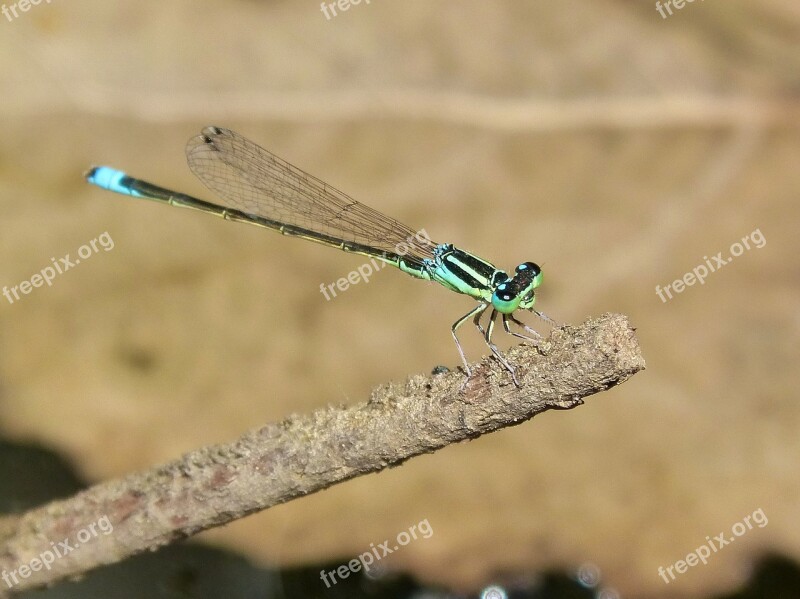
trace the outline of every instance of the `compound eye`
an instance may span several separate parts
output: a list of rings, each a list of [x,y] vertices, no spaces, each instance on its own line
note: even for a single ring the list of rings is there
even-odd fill
[[[512,290],[510,285],[503,283],[496,288],[495,293],[498,299],[504,302],[511,301],[515,297],[516,293]]]
[[[531,273],[532,276],[537,276],[541,271],[540,267],[536,263],[530,262],[526,262],[521,264],[516,267],[515,272],[518,273],[524,272]]]
[[[514,312],[519,306],[521,298],[519,290],[517,286],[510,282],[505,282],[497,286],[493,292],[491,301],[492,305],[498,312],[506,314]]]

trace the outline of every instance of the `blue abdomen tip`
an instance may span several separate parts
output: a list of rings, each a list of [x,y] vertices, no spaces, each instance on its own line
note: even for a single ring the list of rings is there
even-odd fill
[[[91,169],[86,175],[86,179],[91,183],[107,190],[122,194],[131,195],[135,195],[135,193],[129,186],[125,185],[124,180],[128,178],[124,172],[105,166],[99,166]]]

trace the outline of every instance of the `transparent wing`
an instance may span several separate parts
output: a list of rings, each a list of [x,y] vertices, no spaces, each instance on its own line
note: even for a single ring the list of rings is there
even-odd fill
[[[414,230],[361,203],[292,165],[231,130],[215,127],[205,127],[201,134],[189,140],[186,150],[188,164],[196,176],[229,207],[254,215],[389,252],[396,252],[397,245],[402,243],[410,249],[404,254],[421,258],[432,258],[436,244],[422,236],[416,237]]]

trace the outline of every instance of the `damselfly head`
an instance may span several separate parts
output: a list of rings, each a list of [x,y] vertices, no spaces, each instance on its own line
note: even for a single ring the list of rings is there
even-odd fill
[[[530,310],[535,302],[535,289],[541,284],[542,274],[539,266],[531,262],[521,263],[516,269],[514,277],[501,282],[496,286],[492,295],[492,307],[502,314],[509,314],[520,308]]]
[[[540,267],[536,264],[532,262],[526,262],[517,266],[515,270],[515,275],[513,279],[521,290],[522,299],[519,304],[520,309],[532,310],[535,302],[535,289],[542,283],[542,272]]]

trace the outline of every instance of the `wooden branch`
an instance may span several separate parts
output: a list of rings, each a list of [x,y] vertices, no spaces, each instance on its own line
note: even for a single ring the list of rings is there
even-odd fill
[[[633,330],[624,316],[608,314],[578,326],[555,329],[539,351],[527,343],[510,349],[506,357],[516,368],[521,387],[516,389],[509,376],[492,357],[475,366],[470,382],[460,391],[464,373],[454,372],[430,376],[414,376],[404,383],[383,385],[372,392],[370,400],[356,405],[323,408],[307,416],[293,416],[250,432],[232,443],[202,448],[161,467],[99,484],[68,499],[53,502],[18,516],[0,518],[0,594],[41,586],[166,544],[361,475],[397,465],[409,458],[528,420],[540,412],[554,408],[572,408],[583,403],[582,398],[617,385],[645,367]]]

